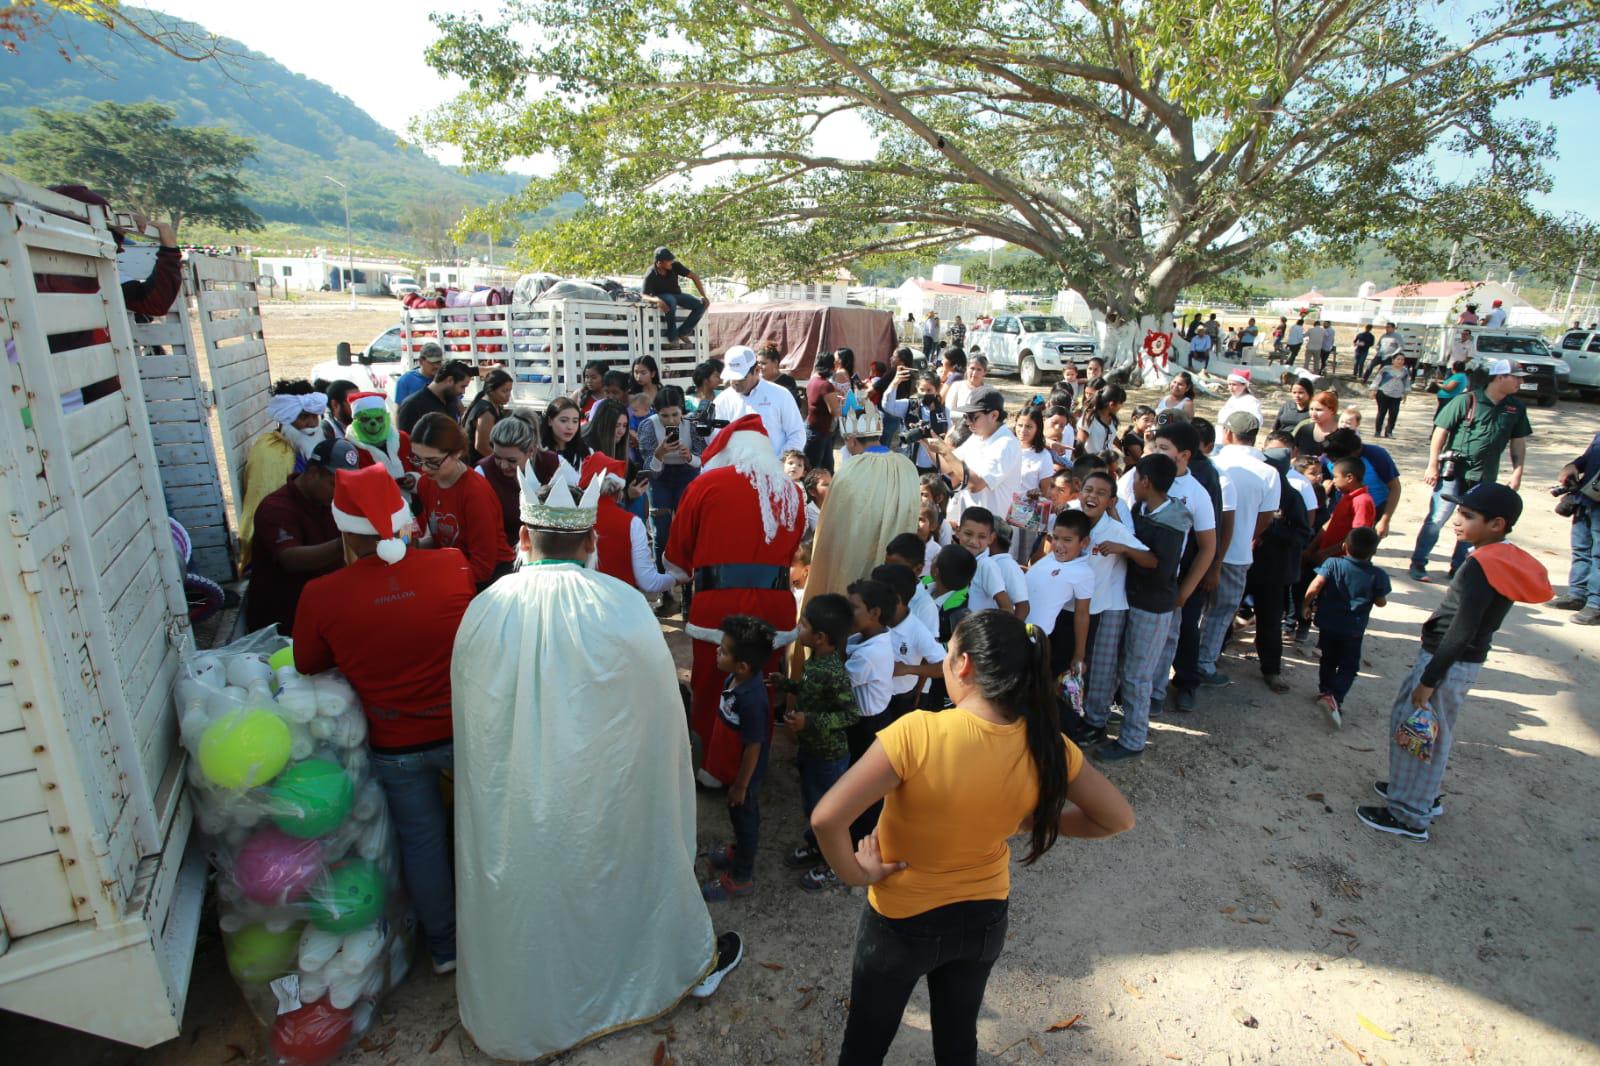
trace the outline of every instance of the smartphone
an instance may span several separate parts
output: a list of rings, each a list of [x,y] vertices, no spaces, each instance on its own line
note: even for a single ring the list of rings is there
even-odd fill
[[[670,445],[678,445],[680,441],[680,428],[676,426],[665,427],[665,442]]]

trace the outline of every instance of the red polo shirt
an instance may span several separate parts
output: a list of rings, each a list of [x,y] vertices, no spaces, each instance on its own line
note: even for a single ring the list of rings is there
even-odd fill
[[[455,549],[428,550],[410,549],[399,563],[388,564],[376,556],[366,556],[338,571],[310,582],[303,591],[295,621],[294,653],[296,670],[309,675],[337,667],[347,677],[363,704],[373,750],[407,750],[447,742],[452,735],[450,669],[454,638],[476,588],[466,558]]]
[[[287,549],[320,545],[339,537],[330,506],[309,500],[295,485],[299,475],[290,475],[288,482],[262,499],[256,510],[251,543],[251,579],[245,607],[247,625],[252,631],[276,622],[281,633],[291,636],[298,602],[307,582],[338,569],[339,564],[316,572],[289,572],[281,563],[281,553]]]

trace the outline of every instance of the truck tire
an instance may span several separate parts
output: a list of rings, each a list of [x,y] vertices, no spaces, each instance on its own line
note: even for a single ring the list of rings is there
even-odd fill
[[[1019,363],[1019,375],[1022,385],[1029,387],[1036,387],[1042,383],[1042,375],[1030,351],[1024,351],[1021,355]]]

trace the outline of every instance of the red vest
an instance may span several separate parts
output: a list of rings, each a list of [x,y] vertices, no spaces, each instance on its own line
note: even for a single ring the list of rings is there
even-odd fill
[[[610,496],[603,496],[598,503],[596,527],[598,566],[599,571],[637,587],[634,576],[632,558],[631,525],[636,516],[623,508]]]

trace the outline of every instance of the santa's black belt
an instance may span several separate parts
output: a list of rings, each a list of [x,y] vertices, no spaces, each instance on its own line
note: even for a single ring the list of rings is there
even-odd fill
[[[697,592],[720,590],[788,590],[790,586],[790,567],[761,564],[724,564],[696,569],[694,573],[694,585]]]

